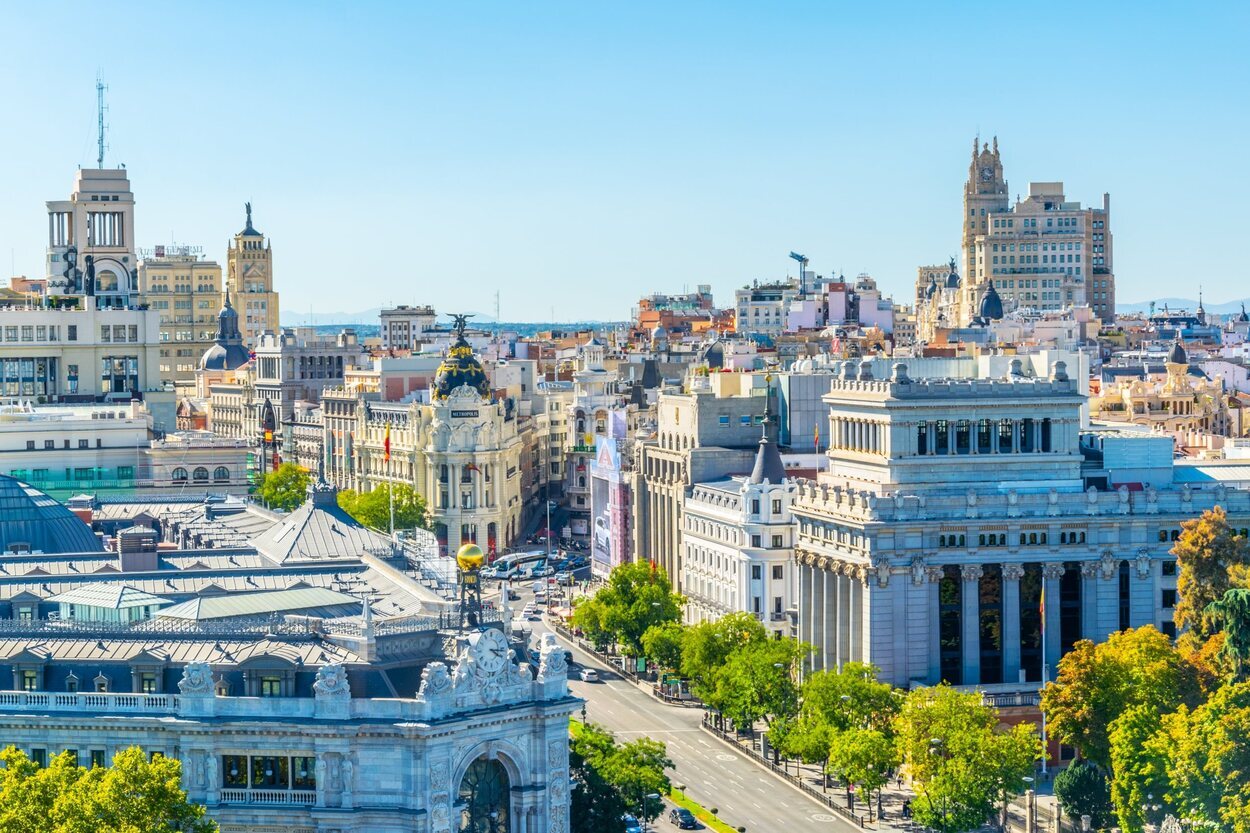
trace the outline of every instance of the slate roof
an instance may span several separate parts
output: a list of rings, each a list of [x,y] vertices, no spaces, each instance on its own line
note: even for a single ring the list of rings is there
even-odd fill
[[[82,605],[110,609],[122,609],[164,604],[167,600],[126,585],[104,584],[85,584],[46,599],[50,603]]]
[[[286,590],[199,597],[159,611],[159,618],[203,621],[239,617],[256,617],[274,613],[289,612],[331,618],[358,613],[361,608],[361,598],[322,587],[303,587]]]
[[[357,560],[362,553],[390,551],[390,543],[387,538],[360,525],[338,505],[333,489],[314,490],[312,498],[252,542],[255,548],[266,557],[279,564],[303,561]]]

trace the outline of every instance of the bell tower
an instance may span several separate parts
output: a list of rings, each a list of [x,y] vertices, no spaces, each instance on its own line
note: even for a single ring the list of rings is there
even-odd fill
[[[279,298],[273,287],[273,260],[270,241],[253,226],[252,207],[250,202],[245,204],[246,222],[245,228],[235,235],[228,248],[227,257],[227,289],[232,295],[239,311],[240,329],[246,345],[254,349],[260,335],[266,331],[277,331],[279,327]]]
[[[991,214],[1005,214],[1010,208],[1008,191],[996,137],[990,143],[980,144],[979,136],[974,138],[970,163],[963,199],[962,270],[963,307],[971,315],[979,295],[978,288],[984,280],[983,265],[978,269],[976,243],[978,237],[989,234]]]

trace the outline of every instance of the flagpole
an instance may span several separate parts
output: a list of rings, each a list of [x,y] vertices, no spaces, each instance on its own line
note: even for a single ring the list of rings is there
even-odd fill
[[[390,531],[393,544],[395,540],[394,498],[394,489],[393,466],[388,457],[388,490],[390,523]]]
[[[1043,690],[1048,683],[1049,669],[1046,658],[1047,647],[1046,632],[1045,587],[1043,583],[1040,599],[1041,642],[1042,676],[1041,686]],[[1041,715],[1041,738],[1043,746],[1042,759],[1042,775],[1047,776],[1048,753],[1047,720],[1044,708]]]

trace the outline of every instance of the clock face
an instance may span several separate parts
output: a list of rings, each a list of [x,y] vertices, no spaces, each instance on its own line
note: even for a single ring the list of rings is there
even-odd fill
[[[994,173],[993,169],[989,167],[981,168],[981,178],[985,181],[990,181],[993,177]]]
[[[470,651],[475,661],[476,666],[485,674],[492,675],[501,671],[509,661],[508,655],[509,651],[507,643],[501,632],[492,628],[476,634],[470,647]]]

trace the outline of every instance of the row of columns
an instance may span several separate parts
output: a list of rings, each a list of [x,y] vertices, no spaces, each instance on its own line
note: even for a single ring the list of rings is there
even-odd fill
[[[812,565],[799,564],[800,595],[799,639],[814,646],[811,667],[819,669],[835,669],[850,661],[863,661],[863,601],[864,583],[860,578]]]
[[[835,448],[890,456],[889,423],[868,420],[834,417],[831,421],[832,446]]]

